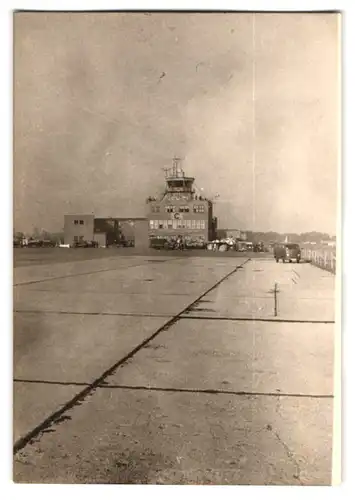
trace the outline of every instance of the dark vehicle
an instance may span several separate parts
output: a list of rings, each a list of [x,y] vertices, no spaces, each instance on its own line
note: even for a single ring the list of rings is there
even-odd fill
[[[24,246],[22,244],[22,241],[19,239],[14,239],[13,242],[13,247],[17,247],[16,248]]]
[[[85,247],[88,248],[98,248],[99,245],[97,241],[91,240],[90,241],[86,241],[87,246]]]
[[[54,241],[50,240],[33,239],[29,239],[26,246],[30,248],[44,248],[55,247],[56,245]]]
[[[301,250],[299,244],[285,243],[283,244],[279,244],[274,246],[274,257],[277,263],[281,259],[284,263],[287,261],[292,262],[292,260],[296,260],[298,264],[301,259]]]
[[[164,238],[151,238],[150,241],[150,247],[157,250],[166,248],[166,245],[168,245],[168,240]]]
[[[38,248],[42,246],[42,242],[39,240],[32,239],[28,240],[27,247],[32,248]]]
[[[41,243],[40,247],[55,247],[55,242],[54,242],[51,240],[43,240],[39,243]]]
[[[134,242],[133,240],[129,240],[121,239],[116,242],[116,247],[120,248],[121,247],[127,248],[130,247],[134,247]]]
[[[126,240],[122,240],[114,243],[117,248],[121,248],[121,247],[125,248],[129,246],[127,241]]]
[[[259,242],[254,244],[253,245],[253,252],[264,252],[265,250],[264,244],[263,242]]]
[[[173,250],[178,249],[178,242],[172,239],[164,238],[152,238],[150,241],[150,247],[154,249],[161,250],[161,249],[168,250]]]
[[[254,246],[252,242],[250,242],[240,241],[238,247],[238,251],[243,252],[251,252],[254,250]]]
[[[73,247],[76,248],[97,248],[98,246],[98,242],[94,241],[91,241],[82,240],[74,242]]]
[[[186,241],[184,244],[183,248],[186,249],[206,249],[207,247],[207,243],[202,241]]]
[[[73,248],[86,248],[87,246],[87,242],[83,240],[79,240],[81,241],[74,241],[73,246]]]

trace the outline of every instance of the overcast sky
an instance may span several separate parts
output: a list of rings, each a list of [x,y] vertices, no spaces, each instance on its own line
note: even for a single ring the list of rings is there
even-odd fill
[[[337,195],[339,104],[338,16],[334,14],[137,14],[103,13],[88,14],[23,13],[15,15],[15,111],[14,115],[15,135],[14,175],[15,201],[14,222],[16,230],[30,231],[35,226],[49,230],[61,230],[65,213],[94,213],[99,216],[145,216],[145,197],[157,194],[163,186],[163,168],[169,166],[174,155],[182,156],[185,172],[196,177],[197,186],[210,196],[220,195],[214,209],[221,227],[287,232],[322,231],[335,234]]]

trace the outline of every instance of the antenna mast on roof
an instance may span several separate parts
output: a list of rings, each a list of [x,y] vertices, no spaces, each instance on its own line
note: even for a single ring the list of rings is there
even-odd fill
[[[183,175],[183,173],[180,167],[181,159],[181,158],[175,156],[173,159],[173,176],[176,177],[178,176],[179,171],[181,171]]]

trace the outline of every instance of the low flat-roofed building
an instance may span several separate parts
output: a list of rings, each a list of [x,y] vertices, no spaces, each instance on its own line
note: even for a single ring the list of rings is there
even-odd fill
[[[84,241],[96,241],[102,247],[120,244],[126,244],[130,246],[139,246],[141,247],[148,246],[148,226],[147,219],[142,217],[125,218],[117,217],[95,217],[94,214],[68,214],[64,216],[64,243],[72,246],[75,242]]]

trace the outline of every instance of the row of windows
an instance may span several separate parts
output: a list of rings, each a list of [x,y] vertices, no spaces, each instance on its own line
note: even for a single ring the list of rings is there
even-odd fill
[[[181,235],[185,241],[196,241],[198,240],[205,241],[205,235],[201,235],[196,234],[192,235]],[[156,235],[151,235],[150,234],[149,239],[154,239],[174,240],[176,237],[176,235],[167,236],[165,235],[158,234]]]
[[[189,206],[181,206],[177,207],[172,205],[167,205],[169,206],[165,206],[165,211],[169,213],[179,212],[182,213],[188,213],[190,210]],[[204,205],[193,205],[193,212],[196,213],[202,213],[206,210],[205,209]],[[160,211],[160,206],[156,205],[157,206],[152,206],[152,213],[159,213]]]
[[[171,220],[150,220],[150,229],[175,229],[179,228],[196,229],[206,229],[206,220],[179,220],[173,219]]]
[[[79,225],[84,225],[84,220],[74,220],[74,224],[76,225],[81,224]]]
[[[165,208],[166,212],[171,213],[177,212],[184,213],[188,213],[190,210],[188,206],[180,206],[177,208],[176,206],[170,205],[172,206],[166,206]]]

